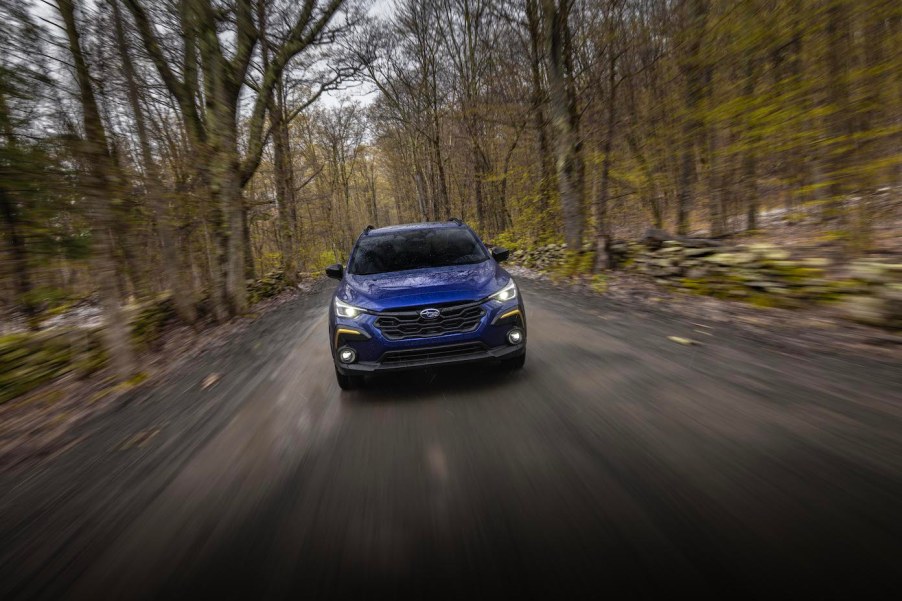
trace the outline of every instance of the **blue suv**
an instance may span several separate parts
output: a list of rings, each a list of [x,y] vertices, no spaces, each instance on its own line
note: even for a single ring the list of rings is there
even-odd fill
[[[379,228],[367,227],[354,246],[346,269],[339,263],[326,268],[326,275],[340,281],[332,300],[329,313],[329,340],[338,382],[342,389],[351,389],[361,385],[366,375],[443,365],[488,361],[516,369],[525,365],[526,315],[521,296],[512,278],[499,264],[508,258],[509,250],[497,247],[489,250],[470,228],[455,218],[446,222],[419,223]]]

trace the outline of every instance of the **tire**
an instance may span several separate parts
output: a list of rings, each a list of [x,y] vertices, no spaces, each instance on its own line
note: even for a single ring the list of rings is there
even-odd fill
[[[362,387],[364,382],[363,376],[346,375],[339,373],[336,368],[336,377],[339,387],[343,390],[353,390]]]
[[[507,359],[503,361],[503,368],[512,371],[521,369],[525,366],[526,354],[524,350],[524,353],[517,357],[511,359]]]

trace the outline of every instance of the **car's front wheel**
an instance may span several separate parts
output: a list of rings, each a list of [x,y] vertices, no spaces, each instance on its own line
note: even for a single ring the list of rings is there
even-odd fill
[[[336,368],[336,377],[339,387],[343,390],[351,390],[362,387],[364,382],[363,376],[351,375],[347,375],[341,374]]]

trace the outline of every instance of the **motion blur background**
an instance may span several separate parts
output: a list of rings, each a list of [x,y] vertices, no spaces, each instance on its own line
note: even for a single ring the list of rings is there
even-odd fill
[[[620,346],[639,330],[606,331],[588,355],[558,339],[551,305],[537,308],[534,369],[565,376],[566,396],[593,403],[615,375],[610,364],[589,360],[614,348],[651,367],[662,353],[694,353],[704,367],[709,325],[690,325],[719,314],[723,325],[746,320],[767,341],[781,323],[797,327],[790,337],[811,347],[898,360],[902,304],[902,2],[888,0],[224,0],[0,0],[0,467],[21,474],[80,440],[77,429],[129,397],[181,382],[180,363],[243,334],[254,353],[272,332],[254,321],[274,310],[276,329],[317,323],[322,267],[345,259],[364,226],[461,217],[489,243],[509,247],[522,281],[551,279],[564,289],[524,288],[535,299],[583,293],[590,315],[655,303],[661,339],[674,348]],[[899,407],[881,405],[878,436],[851,417],[852,438],[867,431],[881,466],[868,482],[899,486]],[[784,402],[817,396],[852,403],[855,389],[822,375],[811,375],[808,389],[787,376],[767,394]],[[898,394],[898,370],[858,366],[881,404]],[[149,445],[169,416],[115,435],[129,448]],[[757,375],[723,373],[719,395],[738,403]],[[198,376],[200,392],[222,387],[230,354]],[[283,341],[298,367],[325,352],[325,345]],[[336,390],[303,389],[311,402],[338,401]],[[591,375],[581,388],[553,353]],[[668,397],[662,389],[624,388],[625,396]],[[897,489],[874,487],[884,507],[900,500]],[[431,470],[444,471],[442,451],[426,452]],[[427,380],[421,394],[440,396],[441,385]],[[256,398],[254,389],[239,389],[239,399]],[[4,556],[23,561],[21,549]]]
[[[780,245],[832,242],[851,258],[876,250],[898,251],[902,74],[899,3],[876,0],[611,1],[469,0],[394,3],[243,1],[165,2],[107,1],[41,2],[3,1],[0,105],[4,258],[0,294],[5,332],[33,329],[89,298],[115,323],[124,320],[120,307],[171,292],[179,320],[228,319],[256,300],[245,283],[279,269],[289,281],[344,257],[363,226],[460,216],[485,237],[519,249],[564,242],[573,250],[598,248],[597,240],[638,238],[650,226],[710,237],[741,234],[772,223],[798,226],[772,229],[769,240]],[[119,370],[135,369],[133,355],[120,339]],[[604,261],[585,258],[589,270],[605,268]]]

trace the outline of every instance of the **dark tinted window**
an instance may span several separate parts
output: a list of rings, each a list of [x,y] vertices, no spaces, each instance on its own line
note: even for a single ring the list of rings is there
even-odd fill
[[[471,232],[465,228],[439,228],[400,231],[380,234],[371,234],[361,237],[349,267],[350,274],[366,275],[423,268],[470,264],[481,262],[489,258],[486,251]]]

